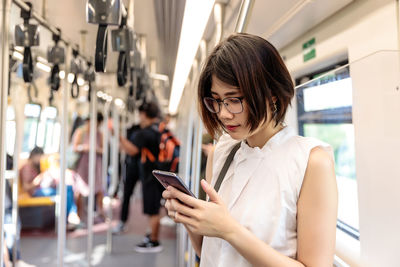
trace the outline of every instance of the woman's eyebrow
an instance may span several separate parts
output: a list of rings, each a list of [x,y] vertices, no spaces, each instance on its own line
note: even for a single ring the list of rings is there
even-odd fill
[[[231,90],[233,91],[226,92],[222,95],[224,96],[233,96],[238,94],[241,92],[238,90]],[[219,96],[219,94],[213,91],[211,91],[211,94],[214,95]]]
[[[241,92],[238,90],[234,90],[236,91],[230,91],[225,93],[224,96],[233,96],[238,94]]]

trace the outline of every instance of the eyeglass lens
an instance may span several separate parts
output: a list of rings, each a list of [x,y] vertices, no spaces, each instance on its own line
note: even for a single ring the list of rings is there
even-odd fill
[[[228,111],[232,113],[239,113],[243,111],[243,109],[242,104],[240,99],[235,97],[231,97],[233,98],[224,98],[223,102]],[[220,107],[221,109],[220,103],[222,103],[222,101],[217,101],[216,99],[209,97],[204,97],[204,102],[208,110],[213,113],[217,113],[220,112]]]

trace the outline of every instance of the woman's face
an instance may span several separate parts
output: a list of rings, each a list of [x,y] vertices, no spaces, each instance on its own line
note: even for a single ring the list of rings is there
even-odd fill
[[[247,138],[249,134],[249,129],[247,121],[248,116],[248,112],[245,101],[242,99],[243,111],[240,113],[234,114],[227,110],[224,104],[220,103],[220,110],[217,116],[226,131],[233,139],[240,140]],[[233,86],[225,83],[219,80],[214,76],[212,78],[211,97],[217,100],[223,100],[228,97],[243,97],[243,95],[239,88]]]
[[[266,123],[261,123],[255,130],[251,131],[248,122],[248,116],[249,116],[247,104],[243,98],[242,102],[243,108],[243,112],[235,114],[228,111],[226,107],[222,104],[220,104],[220,111],[217,115],[227,133],[234,139],[238,140],[242,140],[250,138],[256,138],[271,127],[269,126],[275,124],[271,119],[271,115],[272,113],[267,102],[268,113]],[[228,97],[243,97],[243,95],[239,88],[232,86],[221,81],[214,76],[213,77],[212,82],[211,93],[212,97],[217,100],[222,100]]]

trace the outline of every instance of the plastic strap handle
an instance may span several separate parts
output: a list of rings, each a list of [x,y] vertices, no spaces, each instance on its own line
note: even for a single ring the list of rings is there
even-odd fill
[[[51,90],[58,91],[58,90],[60,86],[59,70],[59,66],[60,65],[56,64],[52,67],[51,72],[50,80],[51,86]]]
[[[122,87],[123,86],[126,84],[127,80],[128,72],[127,57],[125,52],[124,51],[120,51],[122,52],[119,52],[118,62],[117,79],[118,85]]]
[[[225,162],[223,166],[216,182],[214,186],[214,189],[218,192],[223,180],[236,153],[240,147],[241,145],[241,143],[239,142],[233,147]]]
[[[77,75],[78,77],[77,72],[74,76],[74,79],[71,85],[71,97],[75,99],[78,98],[80,90],[79,86],[77,82]],[[73,89],[76,88],[76,90]]]
[[[107,57],[107,31],[107,25],[100,24],[98,28],[97,38],[96,42],[95,61],[95,71],[98,72],[105,72],[105,69]]]
[[[26,83],[28,83],[32,82],[33,78],[33,67],[32,56],[30,47],[25,47],[24,49],[23,68],[23,78]]]

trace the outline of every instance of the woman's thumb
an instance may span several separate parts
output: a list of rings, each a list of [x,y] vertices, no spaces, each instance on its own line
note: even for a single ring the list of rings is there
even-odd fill
[[[211,202],[217,202],[219,201],[219,197],[218,194],[213,187],[209,184],[208,184],[206,180],[202,179],[201,181],[201,185],[206,194],[209,196]]]

